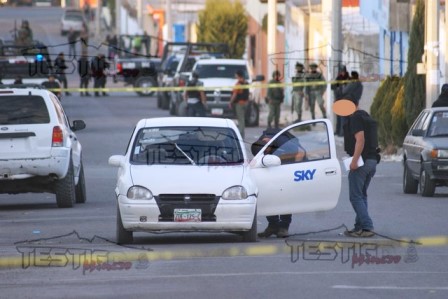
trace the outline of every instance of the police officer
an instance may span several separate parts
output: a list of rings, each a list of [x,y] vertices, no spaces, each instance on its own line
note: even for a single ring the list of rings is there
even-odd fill
[[[90,63],[86,54],[85,52],[80,58],[78,61],[78,73],[80,77],[80,88],[83,89],[83,88],[87,89],[90,79],[91,76]],[[85,94],[82,90],[80,93],[80,96],[90,96],[89,92],[86,89]]]
[[[187,103],[187,116],[194,116],[205,117],[205,113],[206,99],[205,92],[202,90],[198,90],[186,90],[184,93],[184,98]],[[199,75],[197,72],[193,72],[191,76],[192,78],[187,83],[187,87],[196,87],[203,86],[203,83],[199,79]]]
[[[315,63],[310,63],[310,71],[306,77],[307,82],[314,82],[317,84],[307,86],[306,91],[309,101],[311,114],[313,119],[315,119],[315,105],[317,100],[317,102],[324,118],[326,118],[326,112],[323,99],[323,95],[326,89],[325,80],[324,76],[319,72],[317,71],[318,65]]]
[[[296,122],[300,122],[302,119],[302,112],[303,100],[305,97],[304,91],[304,87],[305,86],[295,85],[293,87],[292,95],[292,99],[293,103],[291,106],[291,112],[296,111],[298,117],[296,121]],[[304,67],[302,63],[297,62],[295,66],[296,70],[295,76],[293,77],[292,78],[292,82],[295,83],[305,83],[306,81],[306,74],[304,71]]]
[[[60,52],[57,57],[54,64],[55,65],[55,69],[56,75],[58,79],[63,85],[64,89],[67,89],[67,79],[65,74],[65,70],[68,68],[65,63],[65,59],[64,54],[63,52]],[[68,96],[71,95],[68,91],[66,91],[66,95]]]
[[[100,96],[100,93],[98,89],[103,88],[105,88],[106,83],[107,79],[106,74],[107,76],[106,71],[109,67],[109,63],[105,60],[105,55],[100,53],[92,59],[91,64],[91,70],[92,76],[94,80],[94,86],[95,90],[94,95],[96,96]],[[107,96],[108,94],[103,90],[102,92],[103,96]]]
[[[238,121],[238,126],[240,133],[243,138],[245,137],[245,128],[247,104],[249,99],[249,91],[247,88],[243,89],[239,88],[234,88],[229,104],[233,108],[234,106],[235,111]],[[237,70],[235,74],[237,81],[235,86],[242,85],[246,85],[248,84],[245,78],[245,74],[243,70]]]
[[[268,128],[271,128],[272,121],[274,120],[274,124],[276,129],[280,128],[279,127],[280,113],[280,107],[283,102],[284,98],[284,91],[283,87],[268,87],[267,97],[267,101],[269,106],[268,123]],[[276,69],[272,74],[272,78],[269,82],[269,84],[276,84],[281,83],[280,79],[281,73]]]

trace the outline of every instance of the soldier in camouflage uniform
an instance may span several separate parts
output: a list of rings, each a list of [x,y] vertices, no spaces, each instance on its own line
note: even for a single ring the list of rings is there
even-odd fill
[[[326,89],[325,78],[321,73],[317,71],[317,67],[318,67],[316,63],[311,63],[310,66],[311,71],[307,74],[306,79],[307,82],[314,82],[319,83],[314,85],[308,85],[306,88],[306,93],[308,96],[312,118],[315,119],[315,105],[316,101],[317,101],[323,116],[323,118],[326,118],[326,112],[324,104],[323,95]]]
[[[292,97],[293,104],[292,104],[291,108],[297,112],[298,118],[296,122],[300,122],[302,119],[302,113],[303,99],[305,98],[304,87],[305,86],[293,86]],[[306,74],[304,71],[304,67],[302,63],[297,62],[295,66],[296,68],[296,73],[294,77],[292,77],[292,82],[295,83],[302,83],[306,82]]]

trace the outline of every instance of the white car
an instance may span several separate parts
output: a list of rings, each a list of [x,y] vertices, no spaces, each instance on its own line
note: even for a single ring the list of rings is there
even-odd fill
[[[109,158],[109,164],[118,167],[117,185],[115,191],[118,200],[117,217],[117,243],[133,243],[133,232],[176,231],[199,231],[232,232],[241,234],[244,241],[256,242],[256,215],[271,215],[329,210],[335,207],[338,201],[341,185],[341,172],[336,153],[332,125],[327,119],[310,121],[292,125],[284,129],[267,143],[249,163],[245,145],[234,122],[228,119],[176,117],[141,119],[134,129],[125,155],[114,155]]]
[[[81,32],[83,27],[83,24],[87,24],[87,22],[81,10],[66,10],[62,16],[61,19],[61,35],[63,35],[67,34],[70,30],[71,29],[76,32]]]
[[[71,126],[58,99],[51,91],[40,89],[11,89],[5,88],[0,90],[0,193],[14,194],[32,192],[44,192],[55,193],[58,207],[72,207],[75,203],[85,203],[86,195],[83,166],[81,157],[82,147],[74,131],[85,129],[85,123],[81,120],[75,120]]]

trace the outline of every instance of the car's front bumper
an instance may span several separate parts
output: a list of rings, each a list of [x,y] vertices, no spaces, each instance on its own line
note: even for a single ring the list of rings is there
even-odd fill
[[[163,219],[161,211],[155,199],[144,201],[129,200],[125,195],[119,195],[118,200],[119,208],[124,228],[131,231],[144,231],[148,232],[165,230],[178,231],[242,231],[249,230],[252,225],[256,208],[256,196],[250,196],[247,200],[231,201],[220,199],[214,210],[213,216],[214,220],[195,222],[175,222],[172,220]],[[180,203],[176,208],[189,208],[189,205]]]
[[[423,166],[426,172],[432,180],[448,180],[448,159],[443,159],[445,160],[433,160],[427,161],[423,163]]]

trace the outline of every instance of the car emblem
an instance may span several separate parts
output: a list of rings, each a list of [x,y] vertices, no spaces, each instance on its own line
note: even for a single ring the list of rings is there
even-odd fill
[[[215,90],[213,94],[214,96],[215,101],[220,101],[221,97],[221,91],[219,90]]]
[[[189,195],[185,195],[184,197],[184,201],[187,202],[191,201],[191,196]]]
[[[1,130],[3,131],[7,131],[8,129],[8,127],[2,127]]]

